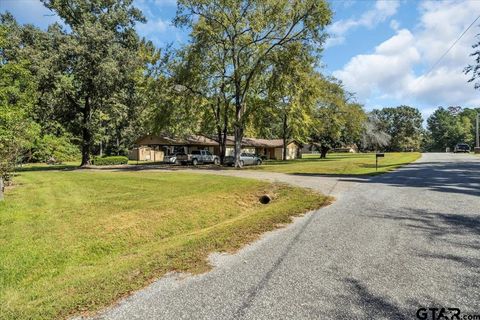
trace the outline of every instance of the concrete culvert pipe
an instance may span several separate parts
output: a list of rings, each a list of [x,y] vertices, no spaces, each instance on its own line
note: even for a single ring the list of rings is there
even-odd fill
[[[260,203],[264,204],[268,204],[271,200],[271,197],[268,195],[262,195],[259,199]]]

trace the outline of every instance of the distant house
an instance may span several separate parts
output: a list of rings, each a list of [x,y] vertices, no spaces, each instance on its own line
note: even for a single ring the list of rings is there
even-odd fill
[[[332,152],[343,153],[358,153],[358,148],[356,144],[351,144],[353,145],[345,145],[345,146],[340,148],[336,148],[332,149]]]
[[[352,144],[350,145],[344,145],[343,147],[331,149],[330,152],[345,153],[358,153],[358,148],[356,144]],[[302,151],[301,149],[302,154],[314,154],[319,153],[318,149],[321,146],[315,143],[311,143],[303,146]]]
[[[200,135],[194,135],[184,138],[174,138],[166,136],[148,135],[140,138],[135,141],[135,147],[129,152],[129,160],[148,161],[164,161],[166,157],[179,152],[190,153],[194,150],[207,150],[214,154],[219,155],[220,151],[218,143],[216,140]],[[242,152],[254,153],[269,159],[282,159],[283,155],[283,139],[260,139],[244,137],[242,144]],[[295,159],[301,156],[300,148],[300,144],[294,141],[290,141],[287,145],[287,160]],[[226,155],[234,155],[234,136],[228,136],[226,143]]]
[[[179,152],[190,153],[194,150],[208,150],[215,154],[219,153],[218,143],[216,141],[203,136],[192,135],[186,138],[174,138],[166,136],[147,135],[140,138],[135,141],[135,148],[130,150],[129,157],[130,160],[146,161],[164,161],[165,157]]]
[[[244,137],[242,141],[242,151],[249,153],[254,153],[261,156],[265,157],[267,159],[274,159],[281,160],[283,157],[283,139],[263,139]],[[286,159],[288,160],[295,159],[301,157],[300,152],[301,148],[300,144],[295,141],[289,141],[287,144],[287,150]],[[226,155],[234,155],[234,137],[230,135],[227,139]]]

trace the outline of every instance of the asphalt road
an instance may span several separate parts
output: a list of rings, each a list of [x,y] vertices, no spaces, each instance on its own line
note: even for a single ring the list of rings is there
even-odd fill
[[[269,233],[265,237],[234,255],[213,255],[212,262],[216,267],[210,272],[197,276],[169,275],[131,296],[98,316],[99,319],[414,319],[419,307],[458,307],[463,314],[480,314],[480,157],[448,154],[426,154],[417,162],[392,173],[363,180],[354,180],[333,205],[298,219],[285,229]]]

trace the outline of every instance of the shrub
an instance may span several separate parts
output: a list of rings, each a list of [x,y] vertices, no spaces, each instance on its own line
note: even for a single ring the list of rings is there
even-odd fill
[[[128,158],[124,156],[110,156],[108,157],[95,157],[93,160],[93,165],[99,165],[97,166],[108,165],[115,165],[128,164]]]
[[[34,143],[31,161],[34,162],[47,162],[52,158],[58,162],[73,161],[78,160],[81,156],[79,148],[71,142],[71,137],[68,135],[59,136],[49,135],[45,135],[37,140]]]

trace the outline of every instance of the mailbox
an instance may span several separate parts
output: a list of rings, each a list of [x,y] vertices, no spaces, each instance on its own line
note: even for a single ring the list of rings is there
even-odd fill
[[[376,153],[376,157],[379,158],[379,157],[383,157],[386,155],[383,153]]]

